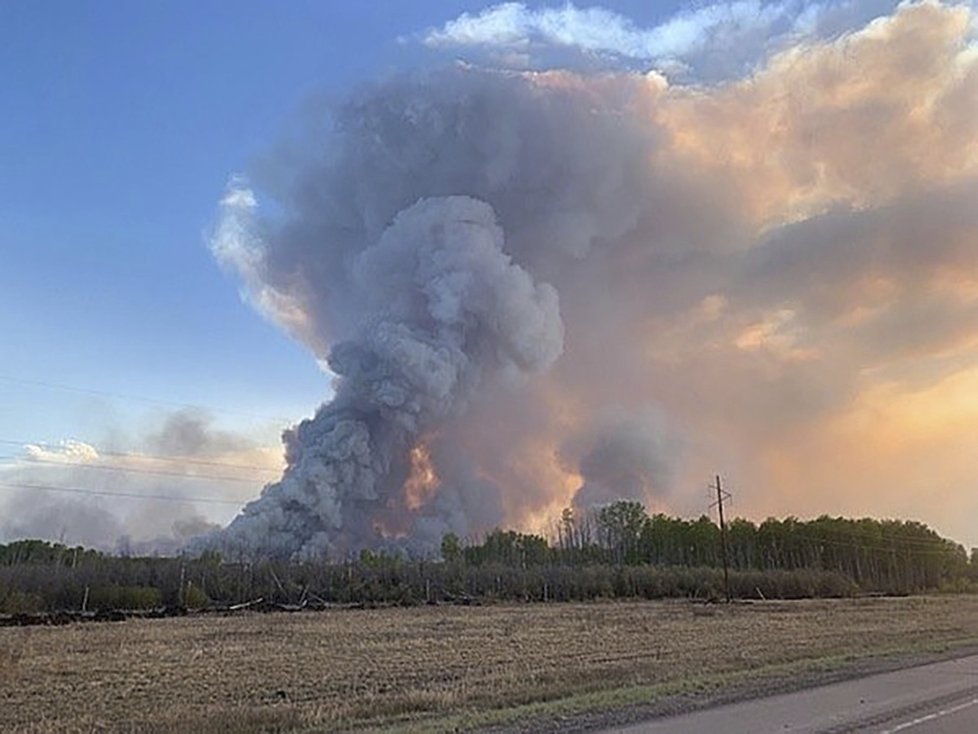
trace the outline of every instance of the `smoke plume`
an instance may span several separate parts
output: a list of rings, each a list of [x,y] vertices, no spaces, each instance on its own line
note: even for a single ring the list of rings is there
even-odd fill
[[[288,468],[281,482],[269,486],[227,529],[225,544],[275,555],[311,555],[342,552],[380,542],[391,531],[415,536],[415,524],[393,529],[412,508],[423,516],[438,508],[403,491],[412,469],[411,452],[450,415],[465,411],[467,400],[481,385],[547,369],[561,353],[563,333],[554,289],[546,284],[538,284],[504,252],[504,238],[490,205],[468,197],[426,198],[398,213],[376,243],[364,248],[350,263],[349,313],[354,322],[342,325],[350,337],[337,343],[328,354],[329,368],[338,376],[334,399],[285,436]]]
[[[916,452],[939,441],[953,466],[977,448],[961,433],[942,435],[940,421],[904,425],[921,443],[903,447],[884,431],[861,434],[881,412],[906,421],[927,393],[949,405],[978,372],[975,255],[978,184],[978,57],[974,52],[975,15],[967,6],[909,2],[864,26],[840,31],[845,12],[792,10],[777,43],[748,68],[705,84],[632,69],[517,71],[465,65],[404,74],[361,89],[309,126],[315,132],[280,150],[255,189],[233,180],[210,245],[217,258],[240,277],[251,303],[307,346],[337,376],[332,399],[285,436],[287,470],[214,541],[243,552],[287,556],[343,553],[388,544],[432,549],[446,529],[466,536],[502,523],[539,528],[563,506],[629,497],[666,503],[674,511],[702,512],[702,483],[719,469],[733,475],[740,508],[753,513],[866,512],[921,515],[925,476],[897,469],[917,465]],[[480,52],[498,41],[505,53],[523,28],[537,49],[550,39],[533,13],[498,31],[504,17],[495,12],[471,17],[426,36],[430,46],[465,46],[463,29],[477,27]],[[903,480],[883,505],[860,488],[887,474],[866,467],[867,434]],[[682,49],[713,59],[708,12],[681,26],[706,29]],[[577,38],[601,13],[563,13]],[[752,13],[750,3],[720,19]],[[844,479],[826,472],[847,466]]]

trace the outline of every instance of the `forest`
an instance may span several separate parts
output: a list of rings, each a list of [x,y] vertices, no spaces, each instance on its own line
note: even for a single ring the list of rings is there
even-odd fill
[[[795,598],[978,590],[978,554],[946,539],[919,522],[862,518],[768,519],[759,524],[740,518],[726,524],[726,534],[707,516],[692,520],[657,514],[649,516],[639,502],[620,501],[586,512],[564,511],[552,538],[499,529],[471,541],[445,534],[438,556],[426,557],[366,550],[347,560],[226,559],[211,551],[196,557],[129,557],[31,539],[0,545],[0,613],[9,615],[72,610],[226,609],[244,605],[266,608],[296,609],[346,605],[588,600],[602,598],[693,598],[716,601],[726,594],[722,558],[727,557],[730,595],[735,598]]]

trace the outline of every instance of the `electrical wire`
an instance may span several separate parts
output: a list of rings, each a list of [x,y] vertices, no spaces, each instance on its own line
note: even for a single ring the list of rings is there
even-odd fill
[[[256,479],[246,477],[204,474],[197,474],[186,472],[169,471],[161,469],[155,469],[99,464],[67,460],[51,460],[29,457],[19,459],[17,463],[0,463],[0,469],[8,469],[21,468],[34,464],[40,464],[48,466],[65,466],[84,469],[131,473],[147,475],[155,475],[181,478],[245,483],[254,484]]]
[[[90,443],[78,441],[94,450],[99,457],[107,457],[154,461],[249,470],[271,473],[278,473],[278,470],[264,466],[198,459],[176,455],[165,456],[138,452],[125,452],[104,450]],[[27,446],[38,446],[43,449],[52,448],[63,448],[61,446],[40,442],[6,439],[0,439],[0,444],[16,446],[23,448]],[[18,458],[17,455],[3,458]]]
[[[22,385],[47,388],[105,397],[121,400],[137,401],[179,408],[185,408],[266,420],[289,424],[294,423],[294,419],[284,418],[280,416],[272,416],[244,411],[238,411],[211,407],[133,394],[122,393],[31,379],[22,378],[16,376],[0,374],[0,381]]]
[[[216,498],[137,493],[133,492],[97,490],[83,488],[43,485],[24,483],[0,482],[0,488],[9,489],[56,492],[136,499],[170,501],[192,503],[222,504],[240,506],[248,500],[228,500]]]

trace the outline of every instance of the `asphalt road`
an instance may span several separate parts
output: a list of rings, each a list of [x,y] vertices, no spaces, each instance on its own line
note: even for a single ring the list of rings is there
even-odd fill
[[[613,730],[617,734],[702,734],[762,734],[766,732],[798,732],[826,734],[840,732],[869,732],[875,734],[978,734],[978,655],[886,673],[787,694],[733,704],[676,717],[661,719]]]

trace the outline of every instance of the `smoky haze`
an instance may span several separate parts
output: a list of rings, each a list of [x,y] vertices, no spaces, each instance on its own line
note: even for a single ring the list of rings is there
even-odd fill
[[[887,432],[861,433],[879,410],[917,431],[923,392],[941,406],[975,374],[975,273],[978,65],[973,49],[974,16],[966,6],[911,4],[850,33],[785,42],[748,74],[707,85],[669,83],[660,73],[502,70],[464,65],[398,76],[355,92],[275,160],[276,183],[232,181],[210,244],[219,261],[239,276],[253,305],[311,349],[336,377],[333,399],[285,435],[287,470],[212,541],[236,552],[292,556],[345,553],[385,545],[431,550],[447,530],[468,536],[502,523],[536,527],[565,507],[632,497],[684,511],[701,507],[703,481],[720,464],[752,489],[740,498],[752,512],[880,511],[862,488],[917,461],[928,437],[903,449]],[[910,475],[884,503],[886,513],[921,515],[924,475]],[[964,436],[932,428],[954,466],[975,447]],[[893,459],[886,470],[870,470],[872,452]],[[274,214],[262,214],[261,197],[274,200]],[[829,476],[827,457],[847,476]]]
[[[255,437],[220,428],[206,412],[185,409],[154,416],[143,431],[109,431],[100,446],[69,439],[51,445],[26,444],[0,464],[0,485],[7,489],[0,497],[0,542],[29,538],[42,538],[114,552],[156,554],[172,554],[180,551],[188,541],[226,523],[232,512],[282,468],[281,448],[262,445]]]

